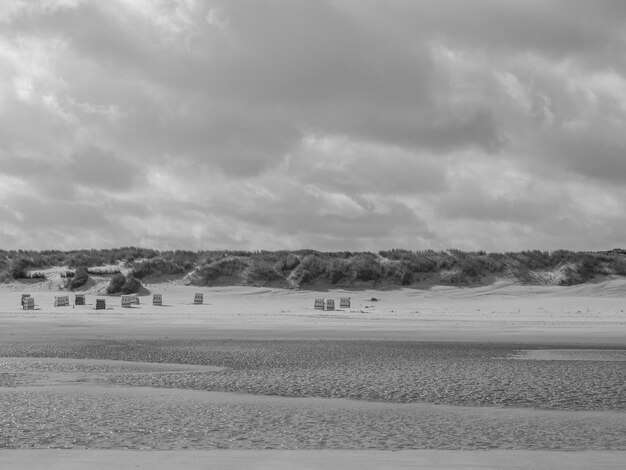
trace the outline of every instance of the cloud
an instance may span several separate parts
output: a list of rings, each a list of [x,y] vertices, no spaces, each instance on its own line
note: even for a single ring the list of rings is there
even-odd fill
[[[97,148],[88,148],[72,155],[72,159],[67,166],[67,170],[74,184],[91,187],[103,188],[115,191],[127,191],[133,188],[134,182],[138,180],[141,175],[141,168],[131,162],[125,161],[115,155]]]
[[[9,247],[75,247],[81,240],[98,245],[144,244],[161,248],[259,248],[380,249],[389,247],[499,249],[565,247],[583,249],[623,244],[620,234],[626,229],[620,175],[625,174],[626,68],[624,25],[626,10],[622,1],[499,1],[495,0],[381,3],[369,0],[288,1],[261,0],[165,1],[32,1],[8,0],[0,15],[0,172],[0,207],[11,226],[0,233],[0,243]],[[40,228],[30,233],[25,221]],[[36,218],[36,207],[48,213]]]
[[[299,180],[333,191],[337,191],[354,195],[369,194],[416,194],[443,191],[447,185],[444,165],[436,160],[432,155],[412,152],[399,147],[362,142],[355,142],[345,138],[307,136],[288,162],[289,173]]]

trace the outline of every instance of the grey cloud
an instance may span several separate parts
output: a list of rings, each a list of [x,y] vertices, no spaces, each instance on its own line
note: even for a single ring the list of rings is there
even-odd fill
[[[256,175],[278,164],[289,150],[300,141],[301,134],[290,120],[285,116],[273,114],[270,109],[265,117],[265,110],[252,108],[246,110],[232,103],[225,110],[217,103],[214,109],[209,103],[201,104],[191,103],[188,109],[177,110],[176,106],[188,101],[183,97],[178,103],[173,103],[169,111],[162,109],[151,115],[139,113],[129,118],[118,134],[123,141],[145,154],[156,156],[166,154],[189,160],[211,171],[218,171],[228,175],[242,177]]]
[[[71,162],[66,167],[70,174],[75,184],[86,186],[95,187],[118,191],[128,191],[132,189],[135,181],[141,176],[140,167],[131,162],[124,160],[109,152],[96,148],[89,148],[73,154]]]
[[[2,220],[4,224],[8,225],[9,224],[13,225],[19,222],[19,219],[16,214],[7,203],[0,203],[0,220]]]
[[[31,230],[39,230],[47,228],[63,228],[70,231],[75,227],[106,228],[110,222],[103,215],[100,209],[99,205],[91,203],[50,201],[43,201],[37,198],[25,196],[11,199],[10,207],[20,214],[23,225]]]
[[[290,160],[288,169],[289,175],[302,182],[313,184],[321,188],[352,195],[376,193],[384,195],[403,194],[420,194],[444,191],[447,187],[445,162],[434,159],[430,156],[418,155],[400,151],[392,147],[371,147],[366,144],[349,149],[356,156],[347,156],[342,154],[339,143],[338,148],[330,149],[328,154],[321,155],[313,151],[296,151]]]
[[[132,189],[135,182],[142,176],[139,169],[134,163],[124,161],[113,154],[97,148],[90,148],[76,152],[68,159],[57,161],[39,158],[19,157],[6,157],[1,160],[3,173],[17,176],[28,184],[31,194],[40,194],[44,199],[70,200],[74,197],[76,186],[81,186],[118,191],[128,191]]]
[[[587,63],[613,62],[623,47],[622,31],[626,13],[623,3],[618,0],[604,0],[590,3],[584,0],[560,0],[547,2],[539,0],[522,0],[502,2],[498,0],[478,0],[470,2],[463,0],[443,0],[435,2],[406,2],[398,8],[375,9],[375,2],[367,2],[372,10],[371,16],[389,28],[394,27],[403,31],[416,30],[417,34],[464,49],[489,49],[490,53],[504,54],[533,52],[552,59],[575,57]],[[352,6],[363,11],[362,2],[352,2]]]
[[[2,167],[2,173],[17,176],[50,175],[56,172],[59,167],[48,160],[23,157],[7,156],[1,156],[0,160]]]
[[[39,249],[55,247],[62,249],[70,249],[95,247],[128,246],[136,244],[137,238],[130,226],[120,223],[122,219],[129,217],[145,218],[151,212],[143,205],[127,201],[111,201],[96,199],[84,201],[43,199],[32,195],[16,195],[7,199],[6,204],[16,216],[5,220],[6,233],[0,232],[0,242],[9,244],[11,230],[16,230],[20,233],[19,240],[10,246]]]
[[[465,187],[452,166],[460,158],[490,160],[514,172],[523,167],[531,179],[550,178],[555,187],[577,181],[614,197],[624,172],[624,114],[619,95],[608,98],[592,89],[588,79],[611,70],[620,80],[626,73],[623,30],[626,8],[623,1],[477,1],[399,2],[388,5],[364,0],[274,2],[250,1],[189,2],[190,24],[177,23],[172,31],[148,19],[132,16],[121,3],[88,1],[76,7],[13,17],[3,25],[0,41],[13,56],[6,59],[9,81],[0,85],[0,171],[28,183],[30,197],[10,199],[30,223],[49,231],[58,244],[66,227],[97,243],[131,244],[134,236],[156,243],[219,243],[254,247],[255,239],[319,244],[335,248],[421,240],[445,245],[461,233],[477,246],[495,228],[505,235],[522,225],[533,240],[551,245],[557,236],[554,221],[586,216],[564,190],[546,191],[563,199],[546,201],[533,193],[486,197],[489,181],[477,180],[473,189]],[[55,44],[59,47],[45,49],[32,100],[20,101],[13,88],[12,61],[27,56],[31,38],[39,45]],[[351,160],[337,154],[342,171],[333,171],[331,154],[321,166],[302,144],[310,136],[345,139],[355,149],[374,147],[381,154],[363,154]],[[178,239],[157,227],[123,227],[113,222],[116,216],[144,222],[160,216],[159,222],[194,220],[198,235],[183,235]],[[146,168],[173,169],[166,180],[190,190],[180,197],[146,185]],[[527,106],[501,90],[495,77],[513,73],[528,94]],[[224,27],[214,27],[205,20],[210,8],[219,7]],[[272,197],[250,197],[243,189],[248,182],[272,193]],[[620,218],[598,217],[615,228],[604,240],[619,240]],[[47,107],[42,96],[54,99],[59,108]],[[414,205],[398,204],[396,196],[412,200]],[[75,201],[86,194],[95,194],[93,201]],[[589,242],[590,236],[581,232],[577,243]],[[363,197],[375,193],[378,207]],[[446,225],[455,226],[450,232],[437,232]],[[411,206],[426,209],[418,217]],[[303,190],[310,184],[318,193]],[[571,123],[583,123],[573,132]],[[284,169],[287,154],[292,164]]]
[[[355,129],[353,132],[366,138],[376,138],[384,142],[399,144],[409,148],[430,150],[439,153],[445,153],[455,150],[471,147],[479,148],[489,153],[494,153],[500,150],[506,142],[506,137],[500,134],[490,110],[479,106],[468,114],[462,115],[448,112],[442,113],[437,110],[431,109],[418,117],[409,115],[373,116],[363,119],[363,125],[361,129]]]
[[[521,194],[498,197],[490,196],[484,192],[482,187],[477,182],[473,184],[463,184],[449,195],[444,196],[436,207],[442,215],[449,218],[468,219],[501,222],[511,222],[523,224],[536,224],[559,213],[566,212],[570,201],[568,197],[561,195],[561,197],[548,199],[531,194]]]
[[[42,160],[58,157],[64,150],[65,145],[72,137],[72,131],[68,125],[39,103],[24,103],[17,100],[12,95],[2,96],[2,89],[0,86],[0,95],[2,99],[2,106],[0,112],[3,119],[0,128],[0,158],[20,158],[23,154],[27,154],[29,158]]]
[[[113,16],[114,9],[112,1],[109,9],[106,4],[99,4],[99,2],[84,2],[72,8],[60,9],[48,12],[40,11],[30,15],[23,15],[14,19],[8,27],[17,34],[30,34],[47,38],[59,37],[70,42],[70,46],[80,53],[84,53],[85,65],[92,61],[96,61],[101,65],[112,67],[119,70],[121,66],[124,73],[128,73],[135,64],[139,65],[146,62],[146,53],[150,52],[150,39],[156,39],[156,31],[142,28],[140,24],[131,24],[128,19]],[[118,9],[117,13],[122,14],[123,10]]]
[[[624,247],[624,225],[622,217],[604,217],[593,219],[574,211],[566,214],[559,214],[551,218],[546,219],[535,227],[542,246],[552,249],[593,250],[602,250]]]
[[[404,204],[385,197],[378,199],[377,205],[365,198],[339,194],[329,197],[325,192],[316,192],[294,183],[288,183],[283,186],[275,188],[275,198],[248,198],[234,189],[231,194],[212,199],[210,207],[212,213],[248,227],[255,227],[250,232],[253,237],[256,232],[270,233],[277,237],[299,237],[306,238],[327,234],[347,240],[347,245],[359,246],[361,240],[366,238],[387,237],[391,238],[395,235],[410,232],[416,235],[429,232],[427,224]],[[348,206],[335,206],[333,197],[337,197]]]
[[[154,214],[155,209],[160,210],[161,206],[159,205],[156,209],[152,204],[148,204],[126,200],[106,200],[98,204],[101,206],[98,210],[101,216],[110,221],[118,220],[122,217],[134,217],[142,219]]]
[[[69,41],[69,51],[76,53],[83,68],[71,70],[78,78],[67,78],[69,83],[78,85],[78,99],[114,102],[127,112],[118,124],[106,125],[112,137],[145,153],[161,151],[204,162],[228,174],[247,176],[257,174],[278,163],[304,134],[316,130],[420,148],[447,150],[473,144],[492,152],[499,148],[501,139],[488,109],[480,108],[463,114],[443,112],[434,107],[429,92],[435,85],[428,45],[420,36],[412,43],[366,24],[325,2],[299,2],[276,5],[270,2],[224,2],[222,7],[229,19],[228,31],[218,36],[203,22],[198,22],[189,35],[190,47],[182,47],[180,41],[159,40],[158,29],[139,23],[135,28],[115,15],[115,10],[93,3],[29,19],[31,31],[46,31],[50,36],[59,35]],[[101,82],[100,73],[113,81],[92,90],[87,79]],[[137,93],[130,94],[114,82],[121,76]],[[198,11],[197,19],[205,18],[205,11]]]
[[[74,186],[69,175],[64,169],[63,163],[45,160],[40,158],[16,157],[5,157],[0,159],[0,166],[3,174],[11,175],[16,177],[27,184],[29,196],[33,197],[37,194],[42,201],[59,200],[69,200],[75,195]]]
[[[622,185],[626,180],[626,139],[622,136],[600,130],[590,132],[582,131],[578,133],[556,133],[547,138],[545,142],[543,156],[548,163],[559,166],[551,171],[558,172],[561,168],[565,168],[579,175],[590,178],[614,184]]]

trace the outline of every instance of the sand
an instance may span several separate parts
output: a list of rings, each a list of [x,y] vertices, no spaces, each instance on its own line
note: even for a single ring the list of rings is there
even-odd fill
[[[375,339],[429,341],[462,341],[619,346],[626,344],[626,317],[625,309],[626,281],[620,279],[583,287],[554,287],[518,286],[503,282],[489,287],[468,289],[439,287],[428,290],[348,291],[313,292],[244,287],[202,288],[164,284],[147,286],[151,292],[163,294],[163,306],[151,306],[151,296],[141,297],[141,305],[122,309],[119,297],[106,297],[87,294],[87,306],[53,308],[55,291],[33,291],[34,285],[13,286],[0,290],[0,340],[115,337],[203,339],[244,338],[273,339]],[[353,298],[351,308],[327,312],[312,309],[316,297],[340,298],[345,296]],[[31,293],[36,302],[36,311],[20,310],[21,292]],[[95,310],[95,298],[107,298],[107,310]],[[194,292],[204,292],[204,305],[193,305]]]
[[[53,308],[55,295],[63,294],[35,284],[14,284],[0,289],[0,342],[44,344],[72,340],[106,339],[183,340],[228,339],[386,340],[435,341],[536,345],[546,349],[579,349],[626,348],[625,280],[610,280],[602,283],[573,287],[526,287],[503,282],[487,287],[466,289],[438,287],[427,290],[350,291],[309,292],[245,287],[199,288],[170,284],[148,285],[150,292],[163,294],[163,306],[152,306],[150,296],[141,297],[141,305],[122,309],[119,297],[98,296],[88,293],[86,306]],[[1,468],[270,468],[622,468],[626,453],[588,450],[575,452],[503,450],[478,451],[424,450],[381,451],[375,450],[188,450],[148,451],[49,449],[25,450],[0,450]],[[313,310],[313,300],[318,297],[339,298],[352,297],[351,308],[328,312]],[[21,293],[30,293],[36,300],[36,311],[22,311],[19,304]],[[108,310],[94,310],[95,298],[106,298]],[[193,305],[194,292],[204,292],[204,305]],[[537,360],[554,359],[555,353],[537,353]]]
[[[565,469],[573,470],[604,469],[623,469],[625,454],[621,452],[592,452],[502,451],[439,451],[435,450],[386,452],[382,451],[272,451],[252,451],[230,450],[204,451],[159,451],[153,452],[106,450],[74,451],[76,450],[33,450],[0,451],[0,465],[3,469],[20,470],[81,470],[90,469],[115,470],[134,469],[161,470],[170,469],[203,470],[208,468],[242,470],[251,469],[280,470],[339,469],[343,470],[380,469],[449,469],[454,470],[485,469],[527,469],[542,470]]]

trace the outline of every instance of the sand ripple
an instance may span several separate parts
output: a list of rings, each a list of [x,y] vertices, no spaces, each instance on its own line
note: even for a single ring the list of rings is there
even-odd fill
[[[375,401],[440,403],[470,406],[501,406],[581,410],[626,410],[626,369],[620,361],[567,361],[505,360],[518,355],[520,348],[515,346],[447,343],[381,342],[353,341],[196,341],[192,342],[120,341],[102,341],[93,343],[0,347],[0,355],[66,357],[132,361],[138,362],[206,365],[226,368],[220,372],[182,371],[161,370],[156,373],[139,374],[119,368],[106,379],[120,385],[194,389],[301,397],[333,397]]]
[[[626,450],[626,416],[600,412],[572,412],[500,410],[408,404],[370,403],[335,400],[273,398],[259,401],[257,397],[220,395],[204,392],[205,398],[169,390],[156,394],[144,389],[110,389],[106,392],[84,393],[69,390],[47,391],[25,391],[16,389],[1,394],[0,426],[3,430],[0,447],[126,448],[141,449],[223,448],[240,449],[347,449],[351,448],[398,449],[599,449]]]
[[[101,341],[52,343],[0,344],[0,447],[117,447],[170,449],[183,448],[352,448],[403,449],[409,448],[626,449],[626,371],[621,361],[549,360],[519,360],[520,351],[528,346],[476,344],[346,341]],[[253,395],[222,394],[214,392],[245,392]]]

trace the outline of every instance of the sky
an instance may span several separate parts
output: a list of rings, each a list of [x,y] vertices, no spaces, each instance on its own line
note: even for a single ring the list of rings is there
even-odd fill
[[[539,249],[600,250],[626,246],[626,4],[621,0],[376,0],[0,0],[0,249],[71,249],[139,246],[163,250],[180,249],[375,251],[394,248],[483,250],[493,252]]]

